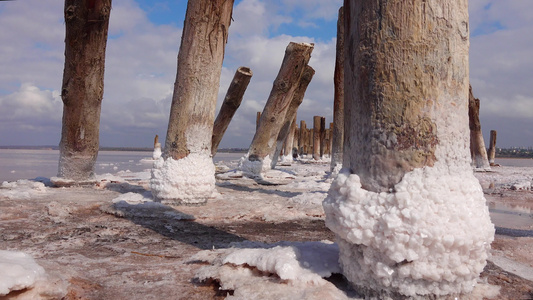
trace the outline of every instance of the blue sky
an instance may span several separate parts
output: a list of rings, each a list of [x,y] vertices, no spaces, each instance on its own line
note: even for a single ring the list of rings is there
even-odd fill
[[[105,88],[101,121],[101,146],[152,146],[154,135],[165,136],[176,69],[176,60],[186,7],[186,0],[113,0],[106,58]],[[218,108],[236,69],[240,66],[248,66],[255,72],[242,103],[220,147],[249,147],[255,126],[255,114],[263,108],[280,65],[286,45],[291,41],[314,42],[315,46],[310,64],[317,71],[297,116],[310,124],[314,115],[325,116],[329,122],[332,118],[333,78],[337,11],[343,1],[305,0],[241,0],[235,2],[233,17],[220,84]],[[62,105],[59,95],[63,68],[64,35],[63,2],[56,0],[21,0],[17,1],[0,1],[0,130],[0,145],[58,145],[60,136]],[[533,84],[533,57],[530,53],[533,47],[533,1],[527,0],[490,1],[486,0],[471,0],[469,5],[471,39],[470,76],[475,96],[481,99],[481,120],[486,142],[491,129],[499,130],[498,145],[503,147],[514,146],[533,147]]]

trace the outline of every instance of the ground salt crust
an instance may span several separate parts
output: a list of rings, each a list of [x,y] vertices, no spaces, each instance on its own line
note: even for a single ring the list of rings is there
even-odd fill
[[[215,167],[211,158],[208,154],[200,153],[192,153],[182,159],[176,160],[169,158],[165,159],[161,157],[154,162],[150,184],[152,195],[163,203],[168,204],[196,204],[205,203],[209,198],[213,198],[218,196],[215,185]]]
[[[225,299],[314,299],[318,300],[329,299],[349,299],[346,295],[331,283],[323,278],[341,271],[338,264],[338,245],[325,241],[323,242],[282,242],[271,244],[248,242],[234,244],[235,248],[201,251],[194,256],[192,260],[207,262],[211,264],[198,270],[196,277],[200,280],[215,279],[220,283],[221,289],[234,291],[232,295]]]
[[[356,285],[387,293],[399,293],[410,296],[436,294],[443,295],[471,292],[476,284],[476,280],[484,268],[494,236],[494,227],[489,218],[489,212],[478,180],[474,177],[470,168],[457,168],[452,170],[438,163],[433,167],[425,167],[406,174],[390,193],[376,193],[362,189],[359,176],[343,170],[334,182],[323,204],[326,214],[326,225],[336,233],[340,250],[340,264],[347,279]]]
[[[33,287],[36,281],[45,275],[45,270],[35,262],[35,260],[29,255],[22,252],[6,251],[0,249],[0,297],[8,294],[12,291],[16,291]]]

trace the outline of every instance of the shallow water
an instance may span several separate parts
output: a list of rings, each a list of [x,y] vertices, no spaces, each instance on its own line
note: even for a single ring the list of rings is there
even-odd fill
[[[59,158],[59,150],[1,149],[0,149],[0,183],[4,181],[12,181],[20,179],[32,179],[38,177],[44,177],[49,178],[57,175],[57,171]],[[134,151],[100,151],[95,166],[95,174],[114,173],[129,170],[133,172],[138,172],[152,168],[152,152]],[[235,160],[243,156],[243,153],[218,153],[214,158],[215,163],[220,161]]]

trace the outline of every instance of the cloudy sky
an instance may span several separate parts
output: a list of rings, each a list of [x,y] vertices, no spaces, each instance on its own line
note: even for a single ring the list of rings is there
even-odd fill
[[[187,0],[113,0],[106,59],[105,90],[102,108],[100,139],[101,146],[151,147],[156,133],[165,138],[173,86],[176,73],[176,61]],[[328,123],[332,120],[333,77],[337,12],[342,0],[240,0],[235,4],[219,91],[219,107],[235,71],[240,66],[249,66],[254,73],[242,103],[219,147],[248,147],[254,134],[256,112],[262,110],[280,66],[285,48],[290,41],[316,43],[310,64],[317,70],[297,117],[311,124],[313,115],[325,116]],[[19,0],[0,2],[0,145],[57,145],[60,139],[62,104],[59,94],[64,62],[64,37],[63,0]],[[498,130],[498,147],[533,147],[533,0],[470,0],[471,61],[470,75],[475,96],[481,100],[481,121],[487,145],[489,130]]]

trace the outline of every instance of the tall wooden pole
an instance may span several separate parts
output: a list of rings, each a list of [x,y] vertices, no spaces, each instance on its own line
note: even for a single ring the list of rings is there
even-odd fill
[[[256,132],[258,129],[260,124],[261,112],[257,112],[256,117]]]
[[[320,141],[320,158],[322,159],[325,153],[326,147],[326,126],[325,117],[321,117],[320,124],[320,137],[319,135]]]
[[[241,161],[240,168],[247,176],[254,177],[260,177],[262,171],[270,169],[271,165],[271,155],[276,145],[276,141],[280,130],[284,122],[286,113],[303,72],[309,61],[314,45],[305,43],[295,43],[291,42],[286,49],[284,58],[279,72],[275,80],[270,94],[261,116],[259,126],[254,136],[245,159]]]
[[[495,163],[496,146],[497,132],[496,130],[491,130],[490,133],[490,137],[488,153],[488,158],[490,165],[494,165]]]
[[[474,97],[471,85],[469,87],[469,117],[470,139],[470,149],[472,161],[472,167],[479,169],[490,169],[490,166],[484,141],[481,128],[479,117],[480,104],[480,100]]]
[[[321,121],[322,117],[318,116],[314,116],[313,119],[313,137],[312,141],[313,149],[313,156],[314,160],[319,160],[321,156],[321,141],[320,143],[321,139],[320,140],[321,134]]]
[[[470,165],[468,105],[469,63],[468,0],[414,1],[392,0],[360,1],[344,0],[345,31],[345,117],[350,127],[345,127],[343,169],[335,179],[323,204],[326,215],[326,225],[336,234],[340,252],[339,261],[345,277],[368,296],[380,299],[433,298],[446,295],[468,299],[486,263],[494,233],[484,195]]]
[[[211,157],[211,145],[217,97],[225,46],[227,41],[233,6],[233,0],[196,0],[188,2],[178,60],[177,72],[163,157],[155,163],[152,172],[151,189],[155,198],[160,199],[165,203],[178,204],[191,204],[204,203],[216,193],[214,174],[215,170]]]
[[[251,70],[247,67],[239,67],[236,72],[226,94],[224,100],[214,124],[213,129],[211,154],[214,156],[216,153],[220,142],[228,126],[236,111],[239,107],[242,101],[244,94],[253,74]]]
[[[272,160],[271,167],[273,168],[276,166],[278,158],[282,148],[283,144],[290,132],[291,127],[292,123],[296,116],[299,107],[303,101],[307,88],[313,77],[315,73],[315,71],[312,67],[307,65],[305,68],[298,84],[298,86],[293,95],[293,98],[286,112],[285,119],[279,132],[274,151],[272,154]],[[292,142],[291,144],[289,153],[292,153]]]
[[[299,147],[299,155],[302,156],[304,155],[306,149],[305,148],[305,140],[307,127],[306,126],[306,122],[303,120],[301,120],[300,123],[299,139],[298,143]]]
[[[333,122],[334,124],[332,133],[331,150],[331,163],[330,167],[331,171],[338,171],[342,166],[343,151],[344,131],[344,8],[340,7],[338,14],[337,30],[336,53],[336,57],[334,75],[334,103]]]
[[[63,103],[63,113],[58,172],[59,182],[65,179],[81,182],[93,179],[94,175],[94,165],[97,158],[99,147],[99,129],[101,106],[104,88],[105,54],[109,20],[111,8],[111,0],[98,0],[94,1],[82,0],[65,0],[64,13],[66,30],[65,45],[65,61],[61,95]]]

